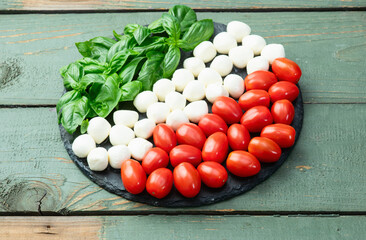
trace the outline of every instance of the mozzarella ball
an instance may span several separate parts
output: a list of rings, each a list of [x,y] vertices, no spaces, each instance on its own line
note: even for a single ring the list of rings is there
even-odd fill
[[[191,122],[198,123],[201,118],[206,114],[208,114],[208,106],[206,102],[207,101],[201,100],[200,101],[196,101],[189,104],[184,108],[184,112],[188,118]]]
[[[195,80],[188,83],[183,92],[183,95],[187,100],[191,102],[203,99],[204,97],[205,99],[205,87],[203,83],[199,81]]]
[[[72,149],[75,155],[80,158],[83,158],[87,157],[90,151],[96,148],[96,144],[94,139],[93,138],[93,137],[88,134],[84,134],[79,136],[73,141],[72,148]]]
[[[251,48],[244,46],[237,46],[239,47],[232,48],[229,52],[229,57],[233,63],[235,67],[240,68],[245,68],[247,64],[254,56],[253,50]]]
[[[256,71],[261,70],[263,70],[268,71],[269,67],[269,63],[267,59],[261,56],[256,56],[258,57],[255,57],[249,61],[246,68],[247,70],[247,74],[249,74]]]
[[[229,95],[228,91],[226,90],[222,84],[211,84],[207,86],[206,91],[206,97],[209,102],[213,103],[216,99],[216,98],[220,96],[224,96],[228,97]]]
[[[173,91],[175,92],[171,92],[166,96],[165,101],[165,103],[168,104],[168,105],[172,111],[178,109],[179,109],[183,110],[186,105],[186,98],[180,93]]]
[[[182,92],[187,84],[189,82],[194,80],[194,76],[192,72],[191,71],[187,69],[182,68],[177,70],[176,70],[173,75],[171,81],[174,83],[176,91]]]
[[[205,68],[204,71],[203,69],[199,75],[197,80],[203,83],[206,88],[209,84],[212,84],[217,83],[222,84],[222,80],[223,82],[221,75],[215,70],[211,68]]]
[[[158,98],[159,101],[165,101],[165,98],[167,94],[173,91],[175,91],[175,86],[173,82],[171,80],[167,79],[159,79],[153,86],[153,91]]]
[[[127,127],[123,125],[116,125],[111,128],[109,139],[112,145],[127,145],[135,136],[134,131],[128,127]]]
[[[141,161],[145,155],[153,146],[153,144],[145,139],[141,138],[136,138],[132,140],[131,141],[128,145],[128,147],[131,153],[131,156],[135,159],[139,161]]]
[[[123,162],[131,158],[131,153],[128,147],[124,145],[119,145],[115,146],[112,146],[108,151],[108,158],[110,166],[116,169],[120,169]]]
[[[128,127],[132,128],[137,121],[138,121],[139,115],[136,111],[128,110],[119,110],[114,112],[113,117],[114,123],[117,125],[124,125]]]
[[[136,96],[133,102],[133,103],[136,108],[140,113],[144,113],[146,112],[148,107],[152,104],[158,102],[158,99],[156,95],[151,91],[143,91]]]
[[[241,42],[244,37],[250,34],[251,30],[251,28],[246,24],[242,22],[238,21],[232,21],[228,23],[227,28],[227,32],[236,39],[237,42]]]
[[[183,63],[184,68],[190,71],[191,71],[195,78],[196,77],[197,77],[200,72],[205,68],[205,64],[204,63],[200,58],[194,57],[189,57],[191,58],[187,58]]]
[[[224,78],[224,86],[230,95],[232,97],[235,99],[239,98],[244,92],[244,80],[239,75],[235,74],[231,74]]]
[[[88,129],[87,127],[87,132],[94,140],[97,144],[99,144],[105,140],[108,137],[111,127],[110,123],[105,119],[101,117],[93,117],[89,122]]]
[[[258,35],[250,35],[245,37],[244,37],[242,41],[242,45],[248,47],[252,49],[255,55],[259,55],[264,47],[266,46],[266,42],[264,38]]]
[[[198,58],[199,58],[205,63],[209,62],[210,61],[216,56],[217,52],[212,42],[208,41],[204,41],[197,45],[193,51],[193,55]]]
[[[139,120],[136,124],[135,123],[134,130],[136,137],[147,139],[151,137],[153,133],[153,131],[156,125],[154,121],[150,119],[146,118],[146,119]]]
[[[87,160],[89,168],[93,171],[101,171],[105,170],[108,166],[108,153],[106,149],[102,147],[97,147],[99,148],[96,148],[91,151],[90,152],[87,157]]]
[[[217,71],[222,77],[227,75],[232,71],[233,65],[233,64],[230,58],[226,55],[220,55],[216,57],[215,57],[210,66],[210,68],[211,68]]]
[[[147,110],[147,118],[151,119],[152,120],[157,124],[157,123],[161,123],[166,121],[166,119],[170,112],[170,107],[166,103],[158,102],[149,106]]]
[[[282,44],[267,44],[263,49],[261,53],[261,56],[265,57],[269,62],[269,64],[273,64],[271,63],[277,58],[284,58],[285,56],[285,52],[284,48]]]
[[[232,47],[233,48],[237,46],[237,42],[233,36],[226,32],[222,32],[218,34],[217,34],[213,40],[213,44],[217,51],[218,52],[222,54],[228,54],[228,53]]]
[[[173,111],[168,115],[166,122],[166,124],[172,128],[175,132],[182,124],[186,123],[189,123],[189,120],[185,113],[182,110],[178,109]]]

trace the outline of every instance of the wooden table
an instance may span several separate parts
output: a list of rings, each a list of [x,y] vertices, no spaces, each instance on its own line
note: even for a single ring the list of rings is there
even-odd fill
[[[303,92],[305,116],[300,139],[290,157],[280,169],[268,180],[251,191],[228,201],[203,207],[175,209],[159,208],[128,201],[101,189],[82,174],[67,154],[61,141],[56,119],[55,105],[64,90],[58,69],[80,57],[74,45],[78,41],[84,41],[98,35],[110,36],[113,29],[120,31],[126,23],[147,24],[161,16],[160,10],[165,10],[181,1],[125,1],[117,0],[97,1],[5,0],[0,3],[0,213],[0,239],[355,239],[366,239],[366,233],[366,76],[366,0],[294,1],[274,0],[189,1],[188,5],[199,11],[198,18],[211,18],[218,22],[227,23],[232,20],[244,21],[250,25],[253,33],[264,36],[268,43],[282,43],[285,47],[287,57],[294,60],[301,66],[303,73],[300,85]]]

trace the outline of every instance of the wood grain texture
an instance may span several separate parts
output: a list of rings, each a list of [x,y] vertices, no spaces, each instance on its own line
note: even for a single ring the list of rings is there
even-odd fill
[[[299,12],[285,13],[280,13],[198,13],[199,19],[211,18],[218,22],[227,23],[233,19],[247,22],[252,28],[252,33],[264,36],[268,43],[282,43],[285,47],[287,57],[296,61],[302,67],[303,75],[301,83],[305,103],[366,103],[366,71],[364,54],[366,50],[366,12]],[[0,23],[0,95],[0,104],[7,105],[23,105],[56,104],[63,91],[62,81],[59,75],[59,68],[81,57],[74,46],[75,42],[87,40],[98,35],[111,36],[113,28],[119,32],[125,24],[132,23],[147,24],[159,17],[161,13],[117,13],[115,14],[66,14],[44,15],[37,14],[25,15],[2,15]]]

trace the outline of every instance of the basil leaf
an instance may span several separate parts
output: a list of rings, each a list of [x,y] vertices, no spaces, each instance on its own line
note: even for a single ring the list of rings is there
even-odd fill
[[[132,35],[136,29],[140,27],[142,25],[136,24],[127,24],[124,29],[124,34],[128,35]]]
[[[90,85],[93,83],[104,83],[106,80],[104,76],[99,74],[87,74],[82,77],[80,81],[80,84],[84,90]]]
[[[122,80],[122,84],[125,84],[131,81],[132,81],[140,62],[144,59],[146,58],[142,57],[137,57],[132,60],[132,61],[125,65],[124,66],[121,70],[119,75]]]
[[[69,65],[67,65],[60,68],[60,73],[63,78],[64,78],[67,71],[67,69]]]
[[[141,45],[133,48],[134,51],[138,52],[140,56],[142,55],[146,55],[148,52],[153,51],[160,52],[164,52],[168,49],[168,45],[166,43],[167,38],[163,37],[152,37],[154,38],[149,38]]]
[[[101,62],[105,62],[107,52],[116,42],[116,41],[110,38],[104,37],[97,37],[85,42],[81,42],[75,43],[76,46],[81,54],[85,57],[89,57],[95,59],[96,59]]]
[[[109,74],[114,73],[119,71],[123,66],[130,55],[131,54],[130,51],[125,50],[123,51],[117,52],[112,58],[109,63],[108,68],[108,70],[104,73]]]
[[[83,59],[76,61],[83,67],[84,71],[85,74],[92,73],[102,73],[106,70],[106,66],[98,61],[90,58],[83,58]]]
[[[139,45],[142,44],[147,37],[150,36],[151,32],[147,27],[139,26],[133,33],[133,35],[135,39]]]
[[[84,41],[86,42],[76,42],[75,44],[80,54],[85,57],[91,57],[91,43],[88,41]]]
[[[214,31],[214,27],[213,22],[211,19],[203,19],[205,20],[201,20],[194,23],[183,36],[181,41],[178,42],[178,46],[184,50],[185,51],[190,51],[194,49],[197,45],[203,41],[208,40],[212,35]]]
[[[58,122],[60,125],[61,121],[61,111],[63,106],[70,102],[81,98],[81,93],[77,91],[73,90],[65,93],[59,100],[56,106],[56,110],[58,117]]]
[[[131,49],[136,45],[136,41],[132,36],[128,35],[124,35],[120,38],[122,39],[116,43],[109,49],[106,60],[109,63],[115,54],[119,52],[127,49]]]
[[[67,104],[63,106],[62,111],[61,123],[65,129],[68,133],[72,134],[82,122],[85,118],[90,110],[88,97],[84,96],[79,99],[77,99],[73,101],[68,102]]]
[[[168,33],[167,34],[175,40],[177,41],[180,37],[180,26],[179,22],[177,18],[169,14],[165,13],[163,13],[162,18],[162,22],[164,30]]]
[[[73,89],[78,90],[79,88],[79,81],[80,79],[84,74],[82,66],[78,63],[72,63],[67,67],[67,71],[64,74],[63,82],[66,89],[68,90]]]
[[[177,67],[179,63],[181,54],[180,55],[180,50],[178,47],[171,45],[169,48],[168,52],[165,55],[163,62],[163,68],[164,72],[163,76],[164,78],[168,78],[173,74]]]
[[[189,29],[190,26],[197,21],[197,17],[195,11],[187,6],[183,5],[175,5],[173,8],[169,9],[169,14],[177,18],[180,24],[180,26],[182,33]]]
[[[115,30],[113,30],[113,36],[118,40],[116,41],[120,41],[122,37],[123,36],[125,35],[119,35],[118,32],[117,34]]]
[[[159,52],[151,51],[146,54],[146,55],[148,59],[147,60],[144,64],[141,69],[138,78],[136,79],[142,83],[142,90],[151,90],[153,85],[157,80],[163,76],[163,73],[162,62],[164,58],[164,54]]]
[[[160,18],[150,24],[148,27],[151,31],[151,32],[156,34],[157,33],[161,33],[165,31],[162,24],[162,18]]]
[[[83,134],[87,132],[87,130],[89,123],[88,119],[85,119],[81,124],[80,130],[81,134]]]
[[[142,83],[139,81],[131,81],[133,82],[129,82],[123,85],[121,89],[122,89],[122,95],[120,99],[120,102],[125,101],[132,101],[140,92],[142,88]]]

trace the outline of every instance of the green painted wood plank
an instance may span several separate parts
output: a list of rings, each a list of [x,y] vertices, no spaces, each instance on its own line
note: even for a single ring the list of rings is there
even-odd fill
[[[246,22],[252,27],[253,33],[265,36],[268,43],[283,43],[288,57],[298,62],[303,71],[303,77],[300,83],[304,94],[304,101],[310,103],[366,103],[366,71],[364,54],[366,50],[366,12],[278,12],[276,13],[199,13],[199,18],[212,18],[218,22],[227,23],[234,19]],[[87,40],[98,35],[110,36],[113,29],[120,31],[126,23],[135,23],[146,24],[159,17],[161,13],[118,13],[114,14],[66,14],[44,15],[35,14],[27,15],[2,15],[0,23],[0,104],[13,105],[55,104],[62,93],[63,89],[62,82],[58,72],[59,68],[81,57],[74,46],[75,42]]]
[[[195,208],[175,209],[158,208],[127,201],[100,188],[83,175],[76,166],[69,158],[63,146],[56,122],[56,114],[54,109],[42,108],[28,108],[0,109],[0,127],[1,131],[0,160],[0,213],[46,212],[57,212],[61,214],[84,212],[97,212],[101,214],[105,212],[132,211],[201,211],[205,212],[218,211],[326,211],[330,212],[339,211],[345,212],[366,211],[366,176],[364,172],[366,168],[365,153],[365,141],[366,131],[364,119],[366,115],[366,109],[364,104],[307,104],[305,108],[305,115],[303,127],[298,143],[289,158],[279,170],[268,180],[247,193],[227,201],[212,205]]]

